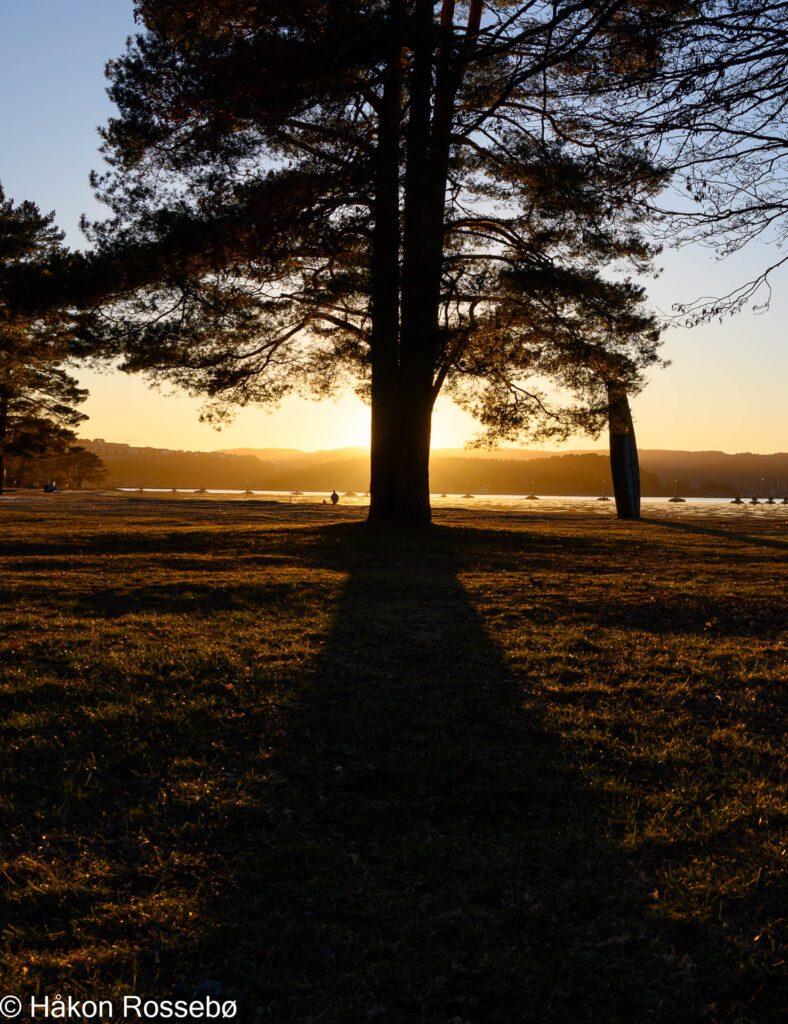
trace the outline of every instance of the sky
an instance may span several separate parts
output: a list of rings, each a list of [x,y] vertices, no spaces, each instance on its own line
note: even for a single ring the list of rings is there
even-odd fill
[[[128,35],[135,31],[130,0],[0,0],[0,179],[7,194],[17,200],[30,199],[55,214],[72,247],[85,246],[78,225],[81,213],[100,218],[103,209],[92,196],[88,180],[91,169],[102,169],[97,130],[112,113],[104,76],[104,62],[122,52]],[[769,452],[788,450],[788,344],[788,272],[784,272],[765,315],[750,312],[704,327],[668,331],[662,355],[671,361],[670,368],[653,370],[647,388],[632,402],[638,443],[643,448]],[[369,410],[354,396],[319,402],[292,398],[273,411],[245,408],[220,432],[199,420],[200,399],[150,386],[145,380],[110,370],[77,374],[91,395],[82,410],[90,417],[80,430],[82,436],[159,447],[204,450],[235,447],[290,447],[311,450],[369,444]],[[664,253],[658,260],[662,275],[648,284],[652,306],[667,312],[674,303],[722,293],[748,279],[775,255],[764,243],[756,243],[732,260],[718,262],[710,251],[696,246]],[[440,399],[433,420],[434,447],[461,447],[479,432],[474,420],[447,400]],[[603,448],[606,440],[577,436],[558,448]]]

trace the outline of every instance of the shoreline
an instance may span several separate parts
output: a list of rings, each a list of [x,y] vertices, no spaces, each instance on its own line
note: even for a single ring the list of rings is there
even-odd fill
[[[294,521],[358,518],[368,507],[368,496],[357,495],[342,497],[336,507],[323,503],[321,494],[288,495],[282,492],[239,493],[149,490],[66,491],[48,495],[36,489],[0,494],[0,508],[30,507],[42,512],[47,507],[60,512],[89,508],[96,512],[118,506],[132,507],[139,511],[170,506],[174,508],[220,514],[245,510],[252,514],[286,519],[290,515]],[[580,496],[541,496],[536,500],[514,495],[480,495],[473,498],[452,495],[444,497],[433,496],[432,509],[438,521],[446,514],[472,522],[490,517],[497,520],[518,519],[607,519],[617,521],[614,501]],[[753,506],[748,500],[737,506],[729,499],[691,498],[676,504],[664,497],[642,499],[642,522],[651,519],[682,519],[767,525],[780,528],[788,526],[788,505],[776,500],[772,506],[762,501]]]

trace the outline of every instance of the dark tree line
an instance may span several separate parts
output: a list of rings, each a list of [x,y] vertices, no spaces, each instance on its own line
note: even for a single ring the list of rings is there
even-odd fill
[[[81,445],[72,443],[76,439],[72,437],[50,439],[45,445],[34,447],[26,445],[17,453],[12,447],[6,458],[6,482],[8,486],[35,488],[53,482],[61,489],[80,489],[84,486],[101,486],[106,480],[108,471],[102,459]]]
[[[77,340],[85,324],[85,317],[69,308],[55,282],[67,278],[70,259],[63,245],[63,234],[54,226],[54,214],[42,214],[34,203],[28,201],[17,204],[6,198],[0,187],[0,493],[9,467],[15,473],[31,459],[64,453],[74,438],[73,428],[86,418],[76,408],[88,395],[66,369],[78,346]]]

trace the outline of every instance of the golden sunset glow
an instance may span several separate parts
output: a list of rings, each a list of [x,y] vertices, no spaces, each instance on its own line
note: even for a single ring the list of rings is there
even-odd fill
[[[151,388],[143,379],[118,373],[110,374],[82,373],[79,378],[91,391],[84,411],[91,417],[81,428],[81,436],[126,442],[133,445],[198,450],[243,447],[283,447],[317,450],[355,446],[368,447],[370,436],[370,410],[358,397],[349,394],[337,400],[312,401],[291,396],[270,412],[254,407],[239,409],[236,416],[219,430],[199,420],[201,402],[182,393]],[[477,423],[447,398],[438,400],[433,424],[432,447],[461,447],[479,432]]]

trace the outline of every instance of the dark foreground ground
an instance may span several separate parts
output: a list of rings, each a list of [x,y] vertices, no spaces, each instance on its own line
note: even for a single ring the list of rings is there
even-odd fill
[[[785,923],[786,814],[779,691],[786,681],[786,523],[663,520],[625,526],[608,517],[444,511],[428,537],[369,534],[359,512],[245,502],[63,497],[0,506],[2,678],[0,689],[0,864],[3,992],[86,996],[187,994],[208,980],[237,1000],[243,1022],[447,1024],[617,1024],[776,1021],[786,999],[780,929]]]

